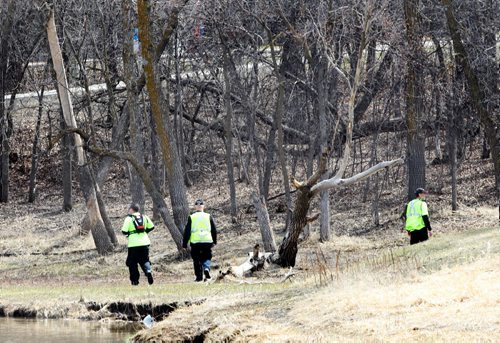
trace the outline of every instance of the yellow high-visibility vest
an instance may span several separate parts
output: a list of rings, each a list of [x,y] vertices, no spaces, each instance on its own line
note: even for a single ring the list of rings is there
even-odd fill
[[[410,232],[414,231],[419,230],[425,227],[425,223],[423,219],[423,216],[428,214],[427,204],[419,198],[413,200],[407,205],[406,214],[406,222],[405,229]]]
[[[128,247],[148,246],[151,244],[150,240],[146,231],[142,232],[137,232],[137,231],[134,225],[134,221],[133,217],[140,215],[139,213],[135,213],[131,216],[127,216],[122,227],[121,232],[128,234]],[[147,215],[143,215],[145,229],[150,229],[154,227],[153,223]]]
[[[210,215],[208,213],[200,212],[195,212],[190,216],[191,220],[191,233],[189,242],[192,244],[199,243],[213,243],[213,239],[211,233]]]

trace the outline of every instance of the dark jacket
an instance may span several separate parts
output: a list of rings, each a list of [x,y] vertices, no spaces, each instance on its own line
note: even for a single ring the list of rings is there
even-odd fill
[[[186,248],[190,238],[191,234],[191,225],[192,221],[191,220],[191,216],[189,216],[186,225],[184,229],[183,242],[183,247]],[[213,245],[217,244],[217,236],[216,227],[212,216],[210,215],[211,234],[213,242]],[[204,243],[200,243],[198,244],[202,244]]]

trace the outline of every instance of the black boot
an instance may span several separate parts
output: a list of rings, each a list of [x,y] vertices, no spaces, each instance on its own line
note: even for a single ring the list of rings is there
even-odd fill
[[[152,273],[150,272],[148,273],[146,273],[146,275],[148,282],[149,285],[152,285],[154,281],[153,278]]]

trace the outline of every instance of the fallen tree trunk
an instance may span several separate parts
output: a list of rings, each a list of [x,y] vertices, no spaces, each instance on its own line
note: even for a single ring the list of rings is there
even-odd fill
[[[221,271],[217,277],[217,281],[221,280],[227,275],[231,275],[235,276],[239,278],[251,275],[253,272],[264,269],[266,265],[271,262],[272,253],[260,251],[260,244],[255,244],[253,251],[248,253],[248,258],[241,265],[237,266],[233,266],[229,267],[226,271]]]

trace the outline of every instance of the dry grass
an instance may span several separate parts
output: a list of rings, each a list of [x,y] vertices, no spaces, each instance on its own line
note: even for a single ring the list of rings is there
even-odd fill
[[[102,302],[119,301],[156,304],[205,300],[202,304],[178,309],[153,329],[139,334],[141,339],[160,340],[203,338],[207,340],[278,341],[463,341],[497,339],[500,323],[495,315],[500,303],[499,295],[500,243],[493,208],[464,208],[453,216],[438,213],[434,214],[436,234],[432,240],[417,246],[407,247],[407,237],[400,234],[396,227],[361,236],[335,236],[331,242],[317,245],[316,232],[301,245],[296,276],[292,282],[278,283],[286,271],[277,269],[262,273],[242,284],[235,280],[208,286],[191,283],[191,262],[176,260],[173,246],[162,227],[153,234],[152,258],[157,281],[153,287],[132,288],[128,284],[124,251],[102,258],[93,251],[91,237],[78,237],[78,220],[85,210],[78,206],[72,214],[51,214],[48,209],[38,214],[25,208],[16,207],[17,222],[12,225],[26,233],[20,237],[7,230],[0,233],[2,250],[18,252],[18,256],[0,257],[0,305],[29,307],[48,317],[86,317],[86,311],[80,300]],[[253,225],[240,232],[222,224],[221,241],[215,253],[218,265],[241,263],[243,255],[259,237]],[[319,268],[309,260],[317,254],[320,248],[329,279],[319,283]],[[123,204],[117,204],[110,210],[118,227],[121,221],[120,215]],[[472,228],[484,225],[493,229],[471,229],[463,232],[463,223]],[[29,255],[44,250],[49,251],[49,255]]]
[[[120,301],[157,304],[207,299],[202,304],[177,310],[152,330],[139,334],[144,338],[170,339],[203,338],[207,340],[277,341],[462,341],[498,339],[499,323],[494,311],[499,307],[499,265],[498,208],[493,207],[491,166],[474,157],[464,163],[460,172],[460,211],[452,214],[449,204],[449,188],[439,186],[447,183],[443,166],[428,167],[431,192],[429,203],[435,236],[431,241],[416,247],[407,247],[408,238],[399,232],[402,225],[398,219],[406,194],[401,178],[403,173],[390,174],[391,183],[380,185],[384,190],[380,202],[381,225],[375,228],[371,215],[371,195],[362,203],[364,184],[332,194],[332,228],[335,234],[331,242],[318,244],[318,223],[313,223],[311,236],[301,244],[298,257],[297,274],[290,283],[278,283],[287,270],[266,271],[240,284],[238,279],[208,286],[192,284],[191,262],[177,260],[174,245],[162,223],[152,235],[151,256],[156,280],[154,286],[134,288],[128,285],[128,271],[124,264],[126,239],[119,235],[120,249],[112,256],[100,257],[95,253],[92,237],[79,235],[80,222],[85,212],[84,204],[77,202],[71,214],[58,211],[61,205],[60,188],[48,181],[40,184],[41,197],[36,205],[25,204],[21,188],[25,188],[27,173],[14,178],[14,184],[20,188],[13,195],[14,202],[0,205],[1,219],[0,247],[0,258],[0,305],[29,307],[54,316],[80,317],[85,315],[79,300],[102,302]],[[228,188],[219,170],[202,169],[189,192],[189,203],[200,197],[205,199],[209,211],[215,216],[219,231],[219,243],[214,252],[214,263],[219,266],[240,264],[260,237],[253,210],[246,212],[252,187],[238,182],[237,191],[240,210],[237,225],[230,225]],[[121,168],[115,166],[112,182],[107,183],[103,190],[110,215],[117,232],[122,222],[129,196]],[[270,220],[280,242],[285,215],[278,210],[283,204],[284,198],[269,203]],[[278,173],[271,194],[281,193]],[[27,158],[30,147],[26,145],[23,156]],[[147,213],[151,214],[151,203],[147,203]]]
[[[215,341],[225,339],[262,342],[269,341],[448,341],[496,340],[500,338],[500,321],[497,313],[500,302],[500,240],[497,229],[484,229],[448,236],[443,236],[422,244],[408,248],[380,249],[376,259],[368,255],[361,257],[349,267],[345,264],[326,286],[318,287],[314,270],[301,274],[291,287],[282,289],[276,284],[278,292],[249,293],[244,296],[234,297],[227,294],[208,297],[206,302],[197,307],[178,310],[152,330],[142,332],[136,337],[140,340],[163,341],[198,338]],[[336,271],[334,267],[328,262],[330,270]]]
[[[382,278],[377,274],[366,273],[363,280],[352,281],[348,279],[334,286],[329,287],[295,304],[290,313],[293,324],[302,326],[310,332],[323,333],[310,336],[315,338],[328,337],[343,340],[363,339],[373,341],[471,341],[500,339],[500,320],[498,314],[500,302],[500,259],[498,254],[492,258],[484,258],[470,264],[445,269],[430,275],[422,275],[411,271],[407,280]]]

